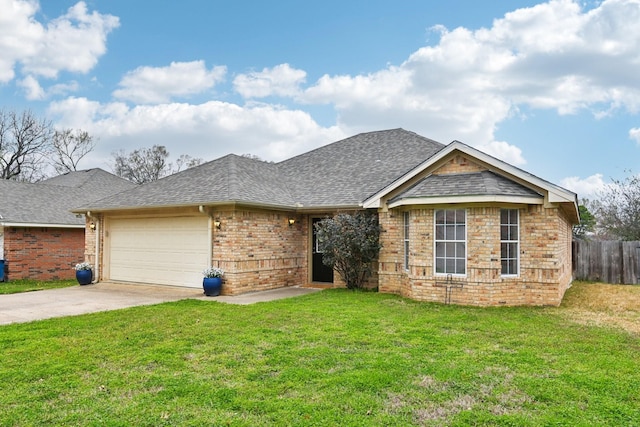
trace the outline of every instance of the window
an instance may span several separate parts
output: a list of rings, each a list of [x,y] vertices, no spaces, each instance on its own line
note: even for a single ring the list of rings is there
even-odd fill
[[[409,271],[409,241],[410,221],[410,217],[409,212],[403,212],[403,222],[404,236],[403,240],[404,246],[404,269]]]
[[[435,210],[435,268],[436,274],[451,274],[462,275],[466,274],[466,213],[465,209],[450,210]]]
[[[519,213],[517,209],[501,209],[500,231],[501,237],[501,274],[508,276],[518,275],[519,263]]]

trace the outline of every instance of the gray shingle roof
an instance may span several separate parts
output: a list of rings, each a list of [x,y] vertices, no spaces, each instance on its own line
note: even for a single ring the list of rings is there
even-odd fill
[[[141,207],[181,206],[229,202],[241,202],[274,206],[291,206],[296,205],[285,185],[276,164],[230,154],[218,159],[144,185],[116,195],[105,198],[85,206],[82,210],[117,209]]]
[[[82,191],[77,189],[60,186],[19,182],[8,180],[0,180],[0,223],[50,224],[55,225],[84,225],[84,219],[78,218],[70,212],[70,208],[81,203]]]
[[[69,172],[43,181],[39,184],[54,185],[76,188],[83,190],[86,194],[90,194],[90,199],[95,200],[136,187],[136,184],[126,180],[99,168]]]
[[[487,170],[482,172],[438,175],[431,175],[424,178],[408,189],[394,197],[391,202],[405,199],[426,197],[474,195],[514,196],[535,197],[544,197],[535,191],[511,180]]]
[[[443,144],[402,129],[393,129],[382,131],[364,133],[327,145],[279,163],[280,170],[296,202],[305,206],[319,207],[324,206],[357,206],[369,196],[409,171],[444,147]]]
[[[28,183],[9,180],[0,180],[0,223],[23,224],[42,224],[66,226],[72,225],[84,225],[84,220],[71,213],[71,209],[99,197],[133,187],[136,185],[99,169],[73,172],[38,183]]]
[[[82,210],[103,210],[145,207],[180,206],[232,202],[240,202],[285,207],[357,206],[368,196],[408,171],[444,147],[442,144],[403,129],[396,129],[361,134],[325,146],[279,163],[270,163],[230,154],[218,159],[82,207]]]

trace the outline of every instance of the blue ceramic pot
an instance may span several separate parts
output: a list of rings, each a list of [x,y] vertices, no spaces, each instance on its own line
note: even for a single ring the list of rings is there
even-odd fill
[[[221,291],[222,283],[222,279],[218,277],[213,278],[203,278],[203,284],[204,294],[207,296],[219,296]]]
[[[77,271],[76,272],[76,278],[79,284],[82,285],[87,285],[91,283],[92,281],[92,270],[79,270]]]

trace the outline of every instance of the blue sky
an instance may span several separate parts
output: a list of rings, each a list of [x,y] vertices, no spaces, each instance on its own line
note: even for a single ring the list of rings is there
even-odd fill
[[[579,197],[590,197],[609,180],[640,172],[640,0],[577,1],[561,0],[542,2],[520,0],[480,2],[468,0],[434,1],[233,1],[197,0],[142,2],[125,0],[51,1],[0,0],[0,108],[29,109],[63,127],[82,128],[98,138],[97,149],[80,164],[81,168],[100,167],[110,171],[111,152],[165,144],[174,158],[182,154],[211,160],[231,152],[277,161],[360,132],[401,127],[445,143],[457,139],[578,193]]]

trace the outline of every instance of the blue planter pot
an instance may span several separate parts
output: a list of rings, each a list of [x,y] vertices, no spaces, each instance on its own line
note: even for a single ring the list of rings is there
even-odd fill
[[[77,271],[76,272],[76,278],[79,284],[82,285],[87,285],[91,283],[92,281],[92,270],[79,270]]]
[[[203,284],[204,294],[207,296],[219,296],[221,291],[222,283],[222,279],[218,277],[214,278],[203,278]]]

